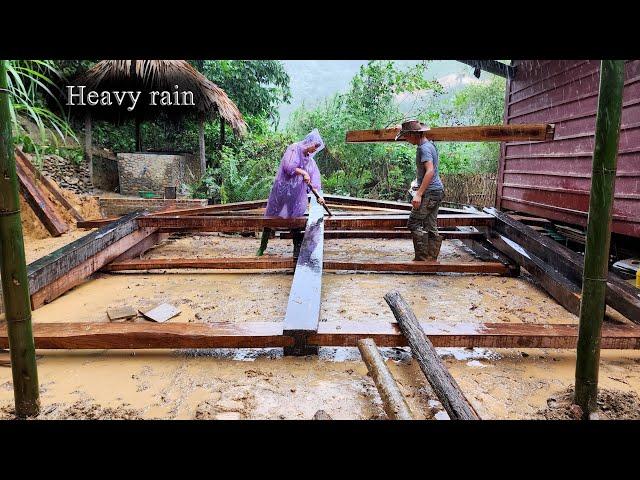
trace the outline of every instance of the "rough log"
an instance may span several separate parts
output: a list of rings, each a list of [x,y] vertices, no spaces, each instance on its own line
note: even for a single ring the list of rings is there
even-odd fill
[[[384,296],[412,350],[413,355],[444,408],[452,420],[479,420],[480,418],[475,410],[463,393],[455,380],[443,364],[430,340],[426,337],[412,310],[397,291],[391,291]]]
[[[129,323],[66,322],[62,323],[34,323],[33,327],[36,347],[42,349],[143,349],[166,348],[264,348],[292,346],[293,338],[282,335],[282,322],[219,322],[203,324],[197,323],[167,323],[159,324],[142,321]],[[435,347],[530,348],[576,349],[578,325],[558,324],[545,325],[502,323],[472,324],[446,324],[430,322],[422,322],[421,327]],[[398,324],[372,320],[363,321],[319,322],[318,332],[308,336],[308,344],[332,347],[356,347],[359,340],[372,337],[379,347],[407,347],[407,340],[400,330]],[[602,349],[640,349],[640,327],[633,325],[604,325],[602,332]],[[6,323],[0,322],[0,348],[8,348]]]
[[[514,124],[509,125],[462,126],[458,127],[434,127],[424,133],[425,138],[434,141],[483,142],[545,141],[554,139],[554,125],[548,124]],[[395,140],[401,129],[397,128],[369,130],[356,130],[346,132],[346,143],[394,142],[404,140]]]
[[[413,416],[406,401],[372,338],[358,340],[358,347],[364,362],[367,366],[368,371],[376,386],[382,400],[383,408],[389,419],[394,420],[412,420]]]

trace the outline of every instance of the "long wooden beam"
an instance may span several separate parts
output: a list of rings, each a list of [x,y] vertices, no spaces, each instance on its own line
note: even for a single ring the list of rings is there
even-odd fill
[[[47,196],[45,191],[39,186],[35,178],[32,177],[26,168],[22,166],[21,162],[16,162],[16,169],[22,195],[38,218],[52,236],[57,237],[68,231],[69,227],[64,220],[55,209],[55,206]]]
[[[498,234],[489,237],[488,241],[496,248],[509,257],[519,265],[527,270],[539,283],[546,292],[568,311],[578,317],[580,308],[580,288],[574,283],[563,276],[556,270],[544,262],[538,257],[527,251],[517,244]]]
[[[411,239],[411,232],[406,229],[394,229],[392,230],[335,230],[325,231],[324,235],[325,239]],[[469,238],[482,237],[484,233],[477,231],[443,230],[439,230],[439,234],[445,239],[464,239]],[[279,234],[279,238],[284,239],[291,239],[293,235],[289,232],[283,232]]]
[[[138,218],[138,224],[142,227],[151,227],[163,229],[163,231],[215,231],[232,232],[259,231],[264,228],[281,229],[304,228],[307,220],[305,217],[292,218],[288,219],[269,217],[228,216],[224,217],[200,216],[189,216],[179,217],[173,216],[161,217],[146,216]],[[405,228],[408,220],[408,215],[355,216],[331,217],[325,219],[325,230],[375,230],[401,228]],[[462,226],[491,226],[494,220],[491,215],[483,214],[442,214],[437,217],[439,228]]]
[[[141,228],[113,243],[103,249],[88,259],[69,270],[62,276],[53,281],[31,294],[32,308],[36,309],[52,301],[72,288],[82,283],[91,275],[107,264],[115,259],[128,250],[136,245],[155,232],[154,228]]]
[[[204,207],[198,207],[182,209],[176,209],[157,212],[153,212],[150,216],[158,217],[159,216],[191,216],[204,215],[217,212],[225,212],[249,210],[265,207],[267,203],[266,199],[261,200],[221,204],[211,205]]]
[[[241,257],[239,258],[200,258],[132,259],[113,262],[104,266],[102,270],[111,272],[124,271],[184,269],[221,269],[226,270],[237,269],[260,270],[291,269],[295,266],[293,259],[285,257]],[[427,273],[440,273],[444,272],[461,273],[494,274],[506,275],[510,273],[510,267],[500,262],[427,262],[403,261],[359,261],[323,260],[322,265],[325,270],[333,270],[363,272]]]
[[[485,208],[484,211],[495,216],[496,220],[494,229],[499,233],[522,246],[526,250],[539,258],[568,279],[580,287],[582,283],[583,265],[584,261],[583,257],[560,244],[552,239],[540,234],[528,226],[511,218],[504,213],[492,208]],[[607,278],[606,303],[636,324],[640,324],[640,298],[635,288],[613,272],[609,272]]]
[[[435,127],[423,133],[425,137],[433,141],[450,141],[475,142],[494,141],[498,142],[531,141],[545,141],[553,139],[555,127],[550,124],[514,124],[510,125],[496,125],[449,127]],[[401,129],[398,127],[386,129],[348,131],[346,135],[346,143],[394,142]]]
[[[283,335],[283,322],[219,322],[202,324],[198,323],[156,323],[142,321],[138,322],[103,322],[34,323],[33,330],[36,349],[131,349],[204,348],[264,348],[293,346],[293,337]],[[544,348],[575,349],[577,340],[577,325],[555,324],[544,325],[503,323],[471,324],[442,324],[431,322],[421,322],[422,328],[435,347],[530,348]],[[343,321],[339,322],[320,322],[317,333],[312,334],[306,339],[309,345],[336,347],[356,347],[358,340],[371,337],[379,347],[404,347],[408,343],[395,323],[372,321],[368,322]],[[633,325],[605,325],[602,332],[602,349],[640,349],[640,327]],[[6,323],[0,323],[0,348],[8,348]]]
[[[285,347],[284,354],[297,356],[317,353],[317,348],[308,346],[306,340],[309,334],[317,332],[320,316],[320,305],[323,263],[324,225],[324,210],[313,196],[309,208],[309,215],[291,287],[283,325],[283,334],[292,336],[295,340],[295,344],[290,347]]]
[[[29,288],[32,294],[59,278],[67,274],[70,270],[86,261],[110,245],[138,229],[136,219],[142,213],[131,213],[113,223],[86,235],[35,261],[28,265]]]
[[[66,198],[58,186],[46,176],[36,169],[27,156],[18,148],[16,148],[16,163],[20,163],[22,167],[29,171],[38,181],[42,183],[53,196],[75,219],[79,221],[83,220],[82,216]]]

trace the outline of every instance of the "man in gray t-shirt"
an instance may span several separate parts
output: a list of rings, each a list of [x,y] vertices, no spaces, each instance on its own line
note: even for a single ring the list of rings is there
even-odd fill
[[[442,239],[438,232],[437,225],[438,210],[444,196],[444,188],[438,173],[438,165],[439,161],[437,149],[434,144],[425,137],[424,133],[428,128],[416,121],[404,122],[397,139],[402,139],[417,146],[416,159],[417,187],[412,190],[412,209],[407,227],[412,232],[415,254],[414,260],[420,261],[425,260],[437,260],[440,250]]]

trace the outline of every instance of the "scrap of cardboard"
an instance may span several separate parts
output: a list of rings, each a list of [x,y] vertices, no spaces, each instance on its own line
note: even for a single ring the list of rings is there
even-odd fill
[[[145,311],[140,310],[140,313],[146,318],[153,321],[161,323],[165,322],[171,318],[179,314],[180,310],[174,306],[167,303],[163,303],[149,310]]]
[[[137,316],[137,311],[133,307],[129,306],[122,307],[118,307],[112,308],[107,309],[107,315],[111,321],[122,319],[128,319]]]

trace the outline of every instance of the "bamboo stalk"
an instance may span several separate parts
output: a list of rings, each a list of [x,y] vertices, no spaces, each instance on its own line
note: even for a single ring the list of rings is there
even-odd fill
[[[413,416],[408,406],[404,397],[400,391],[394,378],[383,359],[373,339],[367,338],[358,341],[358,347],[362,357],[375,384],[382,400],[384,410],[390,420],[412,420]]]
[[[605,297],[607,281],[613,197],[615,185],[624,78],[624,60],[601,60],[600,82],[595,134],[595,142],[592,166],[592,177],[586,241],[575,379],[575,403],[579,405],[587,419],[590,412],[596,409],[601,333],[605,310]]]
[[[7,87],[6,60],[0,60],[0,240],[0,269],[5,308],[13,381],[16,415],[20,417],[35,416],[40,412],[39,390],[34,342],[32,331],[30,298],[21,222],[17,175],[10,117],[9,98]]]

